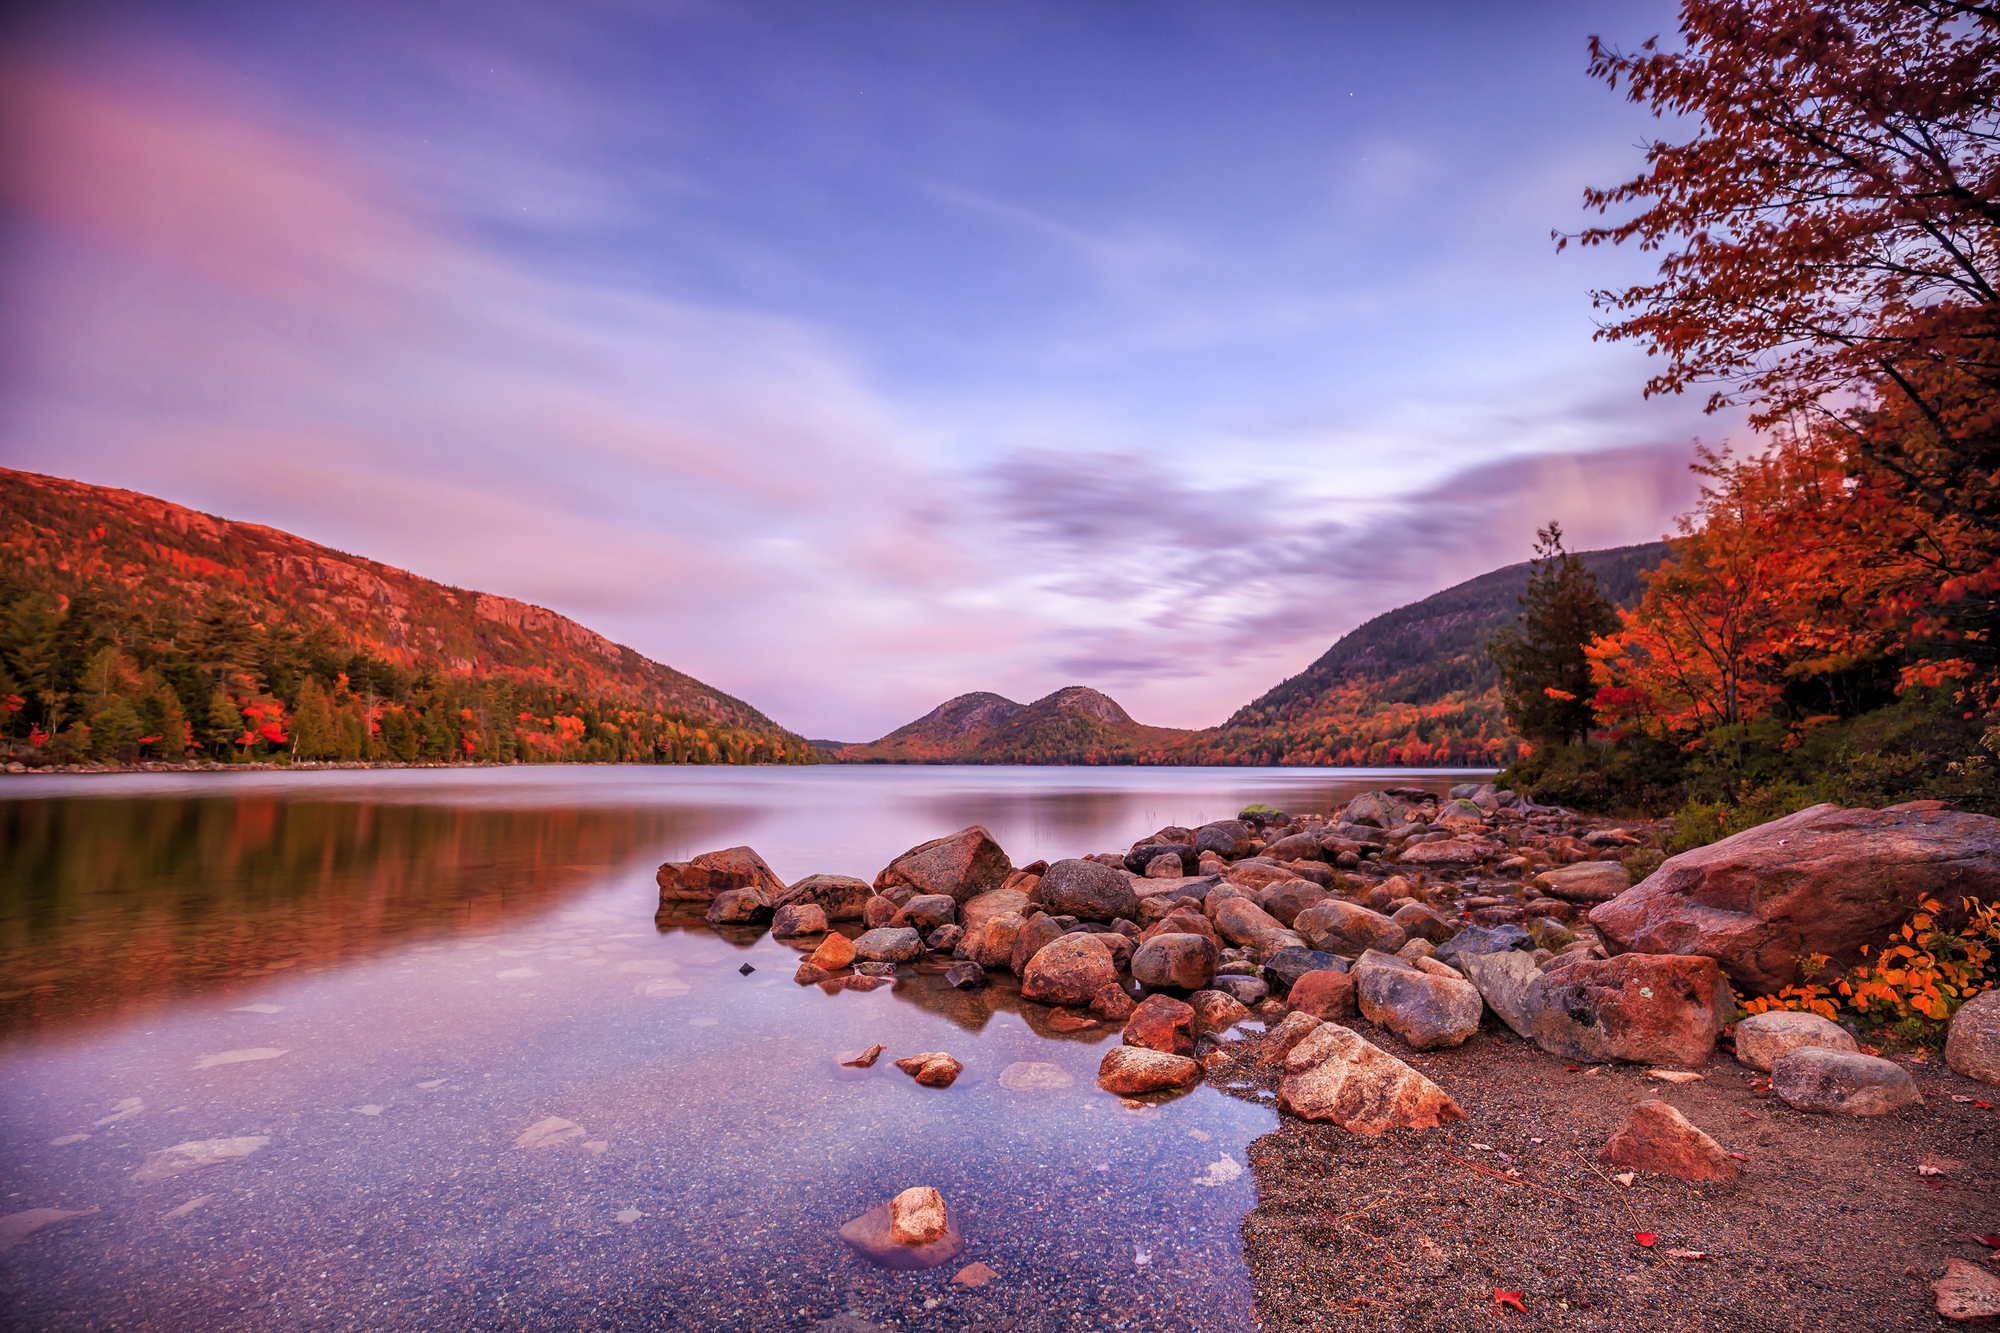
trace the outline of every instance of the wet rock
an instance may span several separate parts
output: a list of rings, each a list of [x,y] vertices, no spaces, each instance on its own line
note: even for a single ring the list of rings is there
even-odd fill
[[[897,1271],[915,1271],[936,1267],[957,1258],[965,1244],[939,1194],[926,1186],[905,1191],[845,1224],[839,1233],[843,1241],[869,1261]],[[910,1238],[927,1235],[932,1238],[921,1242]]]
[[[1221,1032],[1250,1016],[1250,1010],[1233,995],[1223,991],[1211,989],[1198,991],[1191,995],[1187,1002],[1195,1014],[1196,1032],[1200,1034]]]
[[[1047,913],[1038,912],[1017,932],[1010,960],[1010,969],[1018,976],[1024,975],[1028,963],[1041,949],[1062,936],[1065,928]]]
[[[1400,925],[1380,913],[1344,900],[1331,898],[1299,913],[1293,923],[1294,928],[1309,939],[1316,949],[1339,954],[1354,955],[1371,948],[1392,952],[1405,943],[1406,933]]]
[[[1026,922],[1017,914],[1010,912],[990,919],[977,928],[977,934],[970,932],[962,943],[967,959],[988,969],[1011,970],[1018,940]]]
[[[1327,952],[1294,947],[1275,951],[1264,960],[1263,976],[1275,992],[1282,993],[1290,990],[1300,978],[1311,972],[1327,970],[1347,971],[1348,960]]]
[[[1709,1058],[1722,1022],[1715,1003],[1721,977],[1713,959],[1685,956],[1626,954],[1607,960],[1585,960],[1544,972],[1529,986],[1530,1035],[1542,1049],[1565,1058],[1698,1067]]]
[[[866,932],[854,941],[855,954],[859,959],[871,962],[898,962],[913,961],[921,957],[924,951],[923,943],[916,930],[906,927],[879,927]]]
[[[1955,1014],[1949,1027],[1945,1053],[1948,1066],[1965,1077],[2000,1086],[2000,989],[1989,989],[1967,1001]]]
[[[1307,973],[1296,982],[1287,997],[1287,1001],[1294,1011],[1324,1021],[1340,1021],[1357,1017],[1356,979],[1352,974],[1328,970]]]
[[[929,951],[941,953],[952,953],[962,941],[964,932],[961,927],[955,924],[950,924],[938,928],[930,933],[924,942]]]
[[[1213,917],[1217,932],[1225,939],[1237,945],[1256,945],[1276,933],[1285,931],[1286,927],[1247,897],[1233,897],[1221,901]]]
[[[1362,1016],[1394,1033],[1413,1049],[1427,1050],[1458,1046],[1477,1031],[1484,1006],[1479,991],[1468,982],[1411,967],[1356,966],[1357,1000]]]
[[[0,1216],[0,1254],[4,1254],[35,1231],[76,1218],[95,1215],[101,1210],[94,1206],[83,1210],[66,1210],[50,1208],[31,1209]],[[193,1205],[184,1205],[163,1215],[169,1219],[193,1211]],[[193,1203],[197,1205],[211,1196],[204,1195]]]
[[[1460,955],[1457,961],[1467,978],[1478,990],[1488,1007],[1518,1035],[1532,1039],[1532,1013],[1529,990],[1543,973],[1531,955],[1513,950],[1502,950],[1493,953]]]
[[[1214,990],[1226,993],[1246,1007],[1256,1005],[1268,997],[1270,992],[1268,984],[1258,977],[1222,974],[1217,976],[1212,984]]]
[[[1021,993],[1024,999],[1045,1004],[1080,1007],[1088,1005],[1104,986],[1117,984],[1117,973],[1110,950],[1099,936],[1079,933],[1063,935],[1040,949],[1027,963],[1022,973]]]
[[[1434,1128],[1444,1122],[1463,1118],[1463,1111],[1440,1087],[1348,1028],[1324,1022],[1307,1034],[1286,1057],[1278,1101],[1281,1109],[1306,1120],[1331,1122],[1353,1133],[1374,1136],[1393,1128]]]
[[[1059,1090],[1073,1086],[1074,1078],[1059,1065],[1041,1062],[1016,1062],[1003,1069],[999,1082],[1004,1089],[1018,1092]]]
[[[1390,918],[1411,938],[1420,938],[1435,944],[1451,938],[1455,928],[1432,908],[1418,902],[1409,902],[1395,909]]]
[[[956,922],[957,904],[949,895],[935,894],[920,894],[909,899],[892,919],[892,924],[909,926],[926,935],[937,929]]]
[[[1124,1026],[1123,1043],[1190,1057],[1195,1045],[1193,1007],[1163,994],[1154,994],[1139,1003]]]
[[[1013,869],[1005,852],[983,827],[974,825],[943,838],[921,844],[891,861],[877,876],[874,887],[879,891],[907,885],[921,895],[946,895],[960,904],[988,891],[1004,887]]]
[[[950,1280],[955,1284],[974,1288],[983,1286],[999,1277],[998,1273],[983,1262],[976,1262],[963,1268]]]
[[[1861,946],[1874,944],[1903,922],[1926,895],[1954,902],[1974,885],[2000,883],[2000,819],[1939,809],[1927,801],[1877,811],[1822,804],[1671,858],[1641,884],[1591,912],[1590,919],[1617,945],[1645,953],[1697,954],[1715,958],[1739,988],[1764,995],[1801,980],[1795,959],[1815,952],[1830,957],[1829,971],[1840,972],[1862,960]]]
[[[857,973],[846,977],[834,978],[821,983],[821,989],[831,994],[841,990],[847,990],[865,993],[894,983],[889,977],[871,976]]]
[[[714,898],[705,918],[712,925],[730,925],[750,924],[770,919],[772,911],[762,892],[753,888],[724,890]]]
[[[815,984],[827,980],[832,974],[829,970],[814,964],[810,959],[802,960],[794,975],[794,981],[799,984]]]
[[[1202,1066],[1191,1058],[1140,1046],[1119,1045],[1109,1048],[1101,1061],[1097,1082],[1103,1090],[1125,1097],[1191,1086],[1202,1078]]]
[[[784,892],[785,887],[756,852],[745,845],[698,855],[687,862],[662,864],[655,877],[660,891],[660,909],[665,911],[678,902],[709,902],[725,891],[749,888],[758,890],[767,904]]]
[[[870,1068],[887,1048],[883,1045],[878,1043],[859,1050],[844,1052],[838,1057],[839,1064],[844,1067],[861,1068]]]
[[[776,909],[773,916],[772,935],[781,939],[824,934],[830,929],[829,921],[822,907],[816,903],[788,904]]]
[[[144,1185],[249,1155],[269,1144],[269,1137],[260,1135],[189,1141],[149,1153],[131,1179],[133,1184]],[[523,1136],[524,1140],[553,1123],[569,1127],[580,1138],[582,1131],[566,1121],[556,1121],[552,1119],[532,1128]],[[546,1146],[540,1143],[526,1143],[517,1139],[516,1146]]]
[[[1739,1175],[1736,1164],[1718,1143],[1663,1100],[1649,1099],[1636,1104],[1621,1128],[1596,1156],[1600,1164],[1668,1175],[1687,1180],[1733,1180]]]
[[[1208,823],[1197,831],[1193,845],[1198,857],[1204,853],[1210,853],[1224,860],[1229,860],[1250,854],[1253,835],[1252,827],[1244,821],[1227,820]]]
[[[955,962],[944,974],[946,983],[960,990],[969,990],[981,988],[989,984],[985,969],[978,963],[970,961]]]
[[[1439,961],[1455,965],[1457,959],[1470,954],[1483,954],[1512,950],[1531,953],[1535,947],[1533,940],[1527,931],[1516,925],[1466,926],[1438,947],[1435,956]]]
[[[1856,1041],[1845,1029],[1817,1014],[1805,1012],[1770,1011],[1739,1020],[1733,1028],[1736,1058],[1746,1066],[1769,1072],[1779,1058],[1791,1050],[1809,1046],[1838,1051],[1856,1051]]]
[[[1948,1263],[1945,1274],[1931,1285],[1938,1314],[1955,1322],[2000,1317],[2000,1278],[1988,1270],[1959,1258],[1951,1258]]]
[[[1183,877],[1186,867],[1178,852],[1169,851],[1158,854],[1144,866],[1141,872],[1144,877],[1152,879],[1173,879]]]
[[[1302,883],[1290,868],[1260,857],[1256,857],[1237,862],[1224,873],[1224,879],[1261,899],[1263,892],[1279,885]]]
[[[1149,875],[1152,864],[1169,855],[1176,859],[1172,875],[1179,876],[1193,869],[1198,857],[1190,842],[1164,842],[1150,841],[1135,844],[1124,859],[1125,868],[1142,875]]]
[[[827,936],[808,958],[809,962],[828,971],[832,971],[851,966],[857,956],[854,942],[843,935],[835,933]]]
[[[1052,915],[1072,915],[1081,920],[1108,922],[1116,918],[1137,916],[1138,898],[1131,881],[1122,871],[1090,861],[1068,859],[1055,862],[1041,879],[1038,897]]]
[[[889,926],[900,909],[899,905],[891,898],[880,895],[868,899],[864,904],[862,918],[869,931]]]
[[[1026,893],[1018,889],[1004,888],[982,894],[966,902],[959,910],[958,921],[965,931],[966,957],[977,959],[986,930],[991,922],[1003,916],[1012,915],[1022,917],[1032,912]]]
[[[1772,1091],[1794,1109],[1817,1113],[1837,1113],[1861,1116],[1885,1115],[1901,1107],[1921,1102],[1921,1095],[1908,1071],[1894,1062],[1853,1052],[1836,1051],[1818,1047],[1799,1047],[1779,1057],[1772,1068]]]
[[[1592,861],[1566,865],[1536,875],[1534,882],[1557,898],[1568,902],[1590,904],[1608,902],[1632,886],[1630,878],[1623,865],[1615,861]]]
[[[1435,868],[1463,869],[1477,866],[1483,858],[1482,848],[1477,842],[1453,839],[1426,842],[1406,847],[1399,858],[1403,864]]]
[[[866,881],[849,876],[814,873],[769,897],[774,909],[811,903],[819,906],[829,922],[861,920],[865,903],[872,894],[872,889]]]
[[[920,1085],[939,1088],[949,1087],[963,1071],[963,1065],[945,1052],[926,1052],[895,1061],[897,1068],[913,1077]]]
[[[1328,892],[1320,886],[1303,880],[1288,880],[1275,885],[1265,893],[1263,909],[1286,927],[1295,927],[1296,917],[1302,912],[1328,899]]]
[[[1385,830],[1402,826],[1407,821],[1402,803],[1382,792],[1367,792],[1352,799],[1339,815],[1340,821]]]
[[[880,960],[858,961],[854,966],[855,973],[860,976],[876,978],[893,978],[897,972],[897,965],[894,961]]]
[[[1259,1065],[1268,1067],[1282,1064],[1294,1047],[1322,1023],[1316,1016],[1300,1011],[1293,1011],[1266,1034],[1257,1049],[1257,1061]]]
[[[1211,936],[1193,933],[1163,933],[1153,935],[1135,952],[1132,963],[1132,974],[1135,980],[1150,988],[1167,988],[1192,991],[1207,987],[1214,978],[1219,958],[1218,945]]]
[[[1103,988],[1091,999],[1090,1012],[1102,1020],[1123,1024],[1135,1010],[1137,1003],[1123,985],[1111,985]]]

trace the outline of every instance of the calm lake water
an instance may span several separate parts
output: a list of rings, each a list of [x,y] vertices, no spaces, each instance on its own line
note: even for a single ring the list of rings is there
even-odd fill
[[[1122,848],[1158,827],[1228,817],[1251,801],[1322,813],[1371,786],[1447,787],[1465,774],[1395,770],[828,767],[811,769],[604,768],[11,778],[0,785],[0,1323],[25,1328],[1251,1329],[1255,1324],[1236,1228],[1254,1199],[1244,1148],[1275,1122],[1270,1108],[1207,1087],[1134,1111],[1093,1085],[1112,1027],[1059,1035],[1007,977],[981,992],[955,992],[931,964],[877,992],[828,994],[790,982],[801,951],[761,936],[655,923],[657,863],[743,842],[756,847],[786,882],[816,871],[871,877],[896,853],[974,822],[989,828],[1017,863]],[[941,1191],[968,1243],[962,1258],[922,1274],[871,1268],[837,1239],[840,1224],[918,1183]],[[240,1156],[149,1181],[148,1154],[203,1140],[235,1140]],[[967,1067],[949,1090],[918,1088],[891,1061],[928,1049],[949,1051]],[[1026,1060],[1056,1066],[1074,1081],[1064,1088],[1009,1092],[1000,1074]],[[889,1051],[871,1070],[840,1068],[837,1053],[880,1041]],[[515,1143],[552,1116],[576,1126],[551,1147]],[[999,1275],[980,1287],[950,1281],[975,1260]]]

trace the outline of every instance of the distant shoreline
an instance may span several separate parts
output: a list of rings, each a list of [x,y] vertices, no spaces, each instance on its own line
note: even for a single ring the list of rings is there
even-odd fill
[[[32,766],[15,761],[0,766],[0,777],[125,775],[149,773],[194,774],[221,774],[263,772],[319,772],[369,770],[431,770],[440,771],[556,769],[591,767],[624,767],[648,769],[717,769],[811,767],[842,768],[905,767],[1034,768],[1150,768],[1229,769],[1258,768],[1336,772],[1392,772],[1470,774],[1494,774],[1499,768],[1417,767],[1398,765],[1363,766],[1209,764],[1164,765],[1154,764],[1032,764],[946,763],[935,761],[894,762],[886,764],[827,763],[818,765],[756,764],[665,764],[594,761],[535,763],[412,761],[302,761],[295,763],[194,761],[179,763],[161,761],[124,765],[86,764],[48,764]]]

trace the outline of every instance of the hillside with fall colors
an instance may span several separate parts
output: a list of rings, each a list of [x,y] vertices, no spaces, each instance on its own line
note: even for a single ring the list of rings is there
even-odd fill
[[[1137,723],[1110,697],[1087,687],[1070,685],[1026,706],[992,693],[978,692],[957,697],[873,743],[839,748],[828,756],[840,763],[1015,764],[1167,764],[1194,733]]]
[[[16,756],[51,760],[239,759],[736,762],[816,762],[816,751],[749,705],[538,605],[445,585],[264,526],[226,520],[141,494],[0,468],[0,701],[7,748]]]

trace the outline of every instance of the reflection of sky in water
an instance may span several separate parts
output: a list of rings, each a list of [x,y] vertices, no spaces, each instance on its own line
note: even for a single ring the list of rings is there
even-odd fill
[[[449,1326],[803,1327],[841,1311],[918,1326],[1229,1328],[1251,1323],[1236,1225],[1253,1200],[1243,1149],[1272,1122],[1268,1111],[1207,1089],[1137,1112],[1093,1086],[1109,1029],[1057,1036],[1009,982],[969,995],[946,987],[934,969],[873,994],[827,994],[789,981],[799,953],[765,938],[737,946],[702,930],[654,930],[651,869],[658,860],[747,839],[788,879],[819,869],[868,874],[910,844],[977,819],[1019,860],[1115,847],[1163,824],[1227,815],[1251,799],[1318,809],[1359,785],[1318,775],[1214,770],[601,770],[570,773],[340,774],[345,781],[230,778],[230,786],[103,780],[0,805],[10,833],[6,894],[10,989],[35,955],[66,960],[64,984],[153,996],[130,1016],[77,1023],[59,1007],[9,1008],[12,1041],[0,1067],[0,1211],[101,1209],[30,1235],[0,1259],[7,1323],[39,1327],[118,1318],[156,1327]],[[913,1183],[944,1192],[969,1242],[963,1259],[929,1274],[890,1274],[859,1264],[833,1236],[839,1224]],[[251,1155],[140,1186],[129,1179],[148,1153],[191,1140],[267,1136]],[[919,1089],[891,1061],[921,1050],[949,1050],[967,1069],[950,1090]],[[999,1075],[1017,1060],[1057,1064],[1074,1082],[1059,1090],[1008,1092]],[[556,1147],[515,1149],[516,1137],[552,1116],[579,1127]],[[872,1070],[839,1069],[835,1054],[880,1040],[890,1051]],[[1002,1276],[976,1291],[948,1283],[959,1264],[980,1260]],[[57,833],[27,862],[19,834],[33,820]]]

